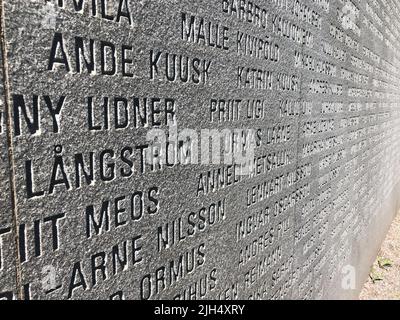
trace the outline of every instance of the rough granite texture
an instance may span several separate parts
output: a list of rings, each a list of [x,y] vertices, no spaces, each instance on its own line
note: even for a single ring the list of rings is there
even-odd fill
[[[10,228],[9,235],[0,236],[4,267],[0,268],[0,293],[11,291],[13,298],[40,299],[346,299],[357,297],[373,260],[398,207],[400,134],[399,91],[399,5],[394,1],[316,0],[288,1],[241,1],[246,7],[235,9],[239,1],[213,0],[178,0],[50,1],[0,0],[3,9],[1,41],[6,62],[2,67],[8,77],[8,83],[2,83],[1,107],[0,228]],[[167,132],[174,119],[179,132],[197,132],[189,141],[193,152],[200,143],[200,129],[236,132],[255,131],[254,174],[238,177],[230,164],[198,164],[144,165],[142,150],[150,151],[147,133]],[[13,174],[9,174],[7,136],[11,137]],[[223,101],[233,109],[239,106],[240,116],[221,112]],[[210,178],[219,171],[224,173],[224,185]],[[256,115],[251,108],[255,103],[263,111]],[[8,108],[11,117],[6,125],[4,113]],[[15,180],[15,193],[9,186]],[[155,144],[166,145],[161,138]],[[204,155],[204,146],[197,154]]]
[[[7,116],[5,112],[4,95],[4,85],[3,72],[0,75],[0,158],[0,275],[0,300],[5,299],[9,299],[10,300],[16,297],[17,288],[16,285],[16,269],[17,263],[15,245],[15,234],[13,231],[13,213],[11,201],[12,194],[10,187],[10,170],[8,149],[6,120]],[[0,64],[3,69],[3,63],[2,54],[0,51]]]

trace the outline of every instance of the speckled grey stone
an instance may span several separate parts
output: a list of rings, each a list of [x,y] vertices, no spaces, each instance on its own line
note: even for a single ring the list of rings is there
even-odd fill
[[[138,0],[98,1],[95,9],[90,1],[45,1],[3,0],[5,68],[10,83],[4,84],[11,117],[8,131],[1,134],[1,198],[7,205],[1,209],[0,226],[10,227],[9,237],[2,242],[10,253],[9,267],[1,269],[0,288],[24,299],[326,299],[356,297],[368,273],[369,266],[397,209],[399,157],[399,122],[398,33],[398,5],[391,1],[243,1],[258,12],[258,19],[245,11],[232,12],[227,0]],[[253,130],[256,134],[255,158],[272,166],[251,176],[233,176],[231,167],[221,164],[185,164],[164,165],[161,169],[142,164],[141,150],[148,146],[146,135],[153,129],[170,130],[174,119],[179,131],[208,129]],[[240,117],[219,120],[214,100],[221,106],[221,100],[240,101]],[[254,52],[236,50],[240,38],[268,45],[267,59]],[[191,22],[207,36],[211,25],[220,37],[213,47],[185,29]],[[167,73],[166,66],[173,58],[177,64],[189,61],[190,76]],[[226,186],[213,188],[207,178],[219,171],[225,174]],[[246,113],[247,101],[260,100],[262,116]],[[263,186],[270,188],[263,200],[251,194]],[[12,139],[12,167],[8,164],[7,135]],[[136,110],[147,103],[147,124],[141,125],[144,109]],[[128,103],[129,124],[125,126],[124,103]],[[372,33],[371,25],[384,33],[382,39]],[[287,29],[303,36],[294,38],[285,36]],[[279,20],[291,28],[279,30]],[[9,180],[15,180],[15,195],[11,190]],[[280,163],[271,165],[277,155]],[[352,14],[355,5],[360,14]],[[192,146],[201,143],[192,138]]]
[[[4,85],[3,72],[0,75],[0,300],[6,299],[9,300],[17,298],[17,288],[16,284],[17,278],[16,268],[17,264],[15,244],[15,234],[13,231],[13,213],[11,201],[12,194],[10,186],[10,170],[8,148],[7,135],[6,114],[4,94]],[[3,71],[3,64],[2,53],[0,50],[0,64]]]

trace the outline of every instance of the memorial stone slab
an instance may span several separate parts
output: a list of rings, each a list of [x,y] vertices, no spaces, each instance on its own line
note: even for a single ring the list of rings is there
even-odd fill
[[[0,162],[0,297],[15,299],[223,299],[328,299],[357,297],[376,252],[398,208],[400,157],[400,53],[400,5],[394,0],[181,0],[1,0],[2,81],[1,85]]]

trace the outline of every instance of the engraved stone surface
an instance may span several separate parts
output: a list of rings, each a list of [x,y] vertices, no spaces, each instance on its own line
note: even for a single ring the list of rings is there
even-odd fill
[[[15,235],[13,231],[13,216],[11,200],[12,194],[10,186],[10,171],[7,135],[6,115],[4,105],[4,85],[3,73],[0,73],[0,276],[0,300],[6,299],[11,300],[16,297],[16,268],[17,264],[16,262]],[[0,50],[0,66],[3,68],[2,52]]]
[[[1,39],[4,62],[1,67],[8,80],[1,82],[1,125],[0,298],[53,299],[324,299],[356,297],[368,273],[369,266],[397,209],[399,190],[400,115],[399,74],[400,5],[392,0],[180,0],[0,0],[2,11]]]

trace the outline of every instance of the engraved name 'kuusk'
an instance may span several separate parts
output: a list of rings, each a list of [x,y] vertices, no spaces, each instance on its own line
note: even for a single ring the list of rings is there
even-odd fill
[[[150,80],[161,79],[171,82],[176,82],[198,84],[206,85],[210,79],[210,69],[212,61],[195,57],[190,57],[185,55],[166,52],[155,50],[150,50]]]
[[[132,26],[133,24],[132,7],[131,0],[72,0],[55,0],[58,7],[61,8],[80,13],[87,14],[90,16],[118,23],[126,23]]]

